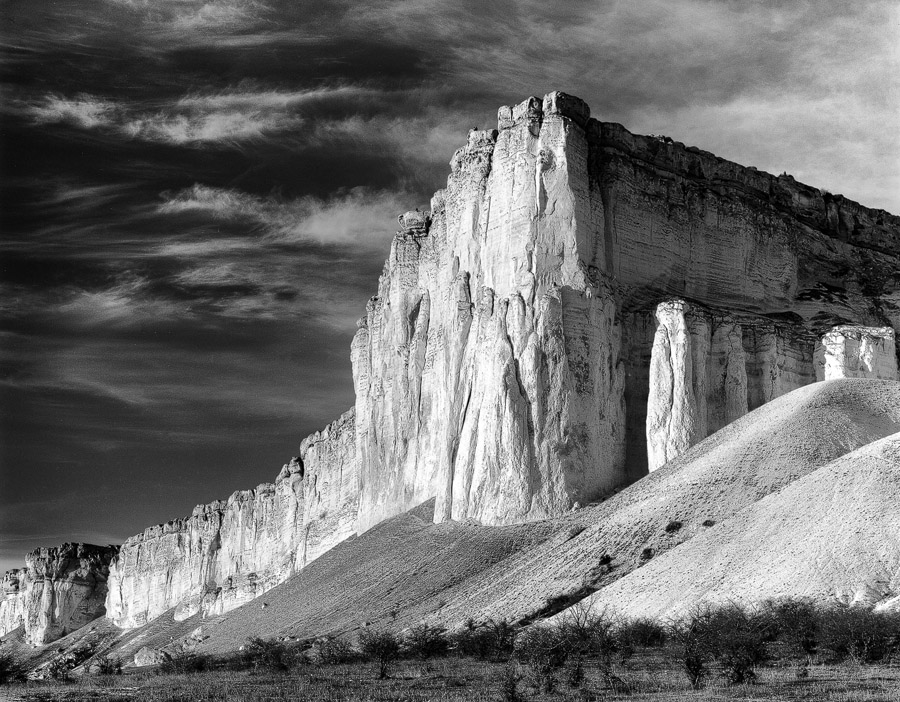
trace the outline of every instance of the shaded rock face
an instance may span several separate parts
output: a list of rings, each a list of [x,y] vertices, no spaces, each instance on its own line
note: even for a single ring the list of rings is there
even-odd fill
[[[507,524],[556,516],[636,480],[739,416],[819,377],[898,377],[892,331],[900,327],[900,219],[795,182],[732,163],[664,138],[633,135],[620,125],[596,121],[579,98],[555,93],[499,109],[497,130],[473,131],[453,157],[446,188],[434,194],[428,211],[403,214],[375,295],[368,303],[351,347],[356,401],[353,410],[302,443],[300,459],[284,467],[275,482],[196,509],[193,516],[147,530],[125,543],[110,575],[109,616],[120,626],[135,627],[176,606],[176,618],[225,612],[276,585],[343,539],[435,497],[434,519]]]
[[[354,450],[354,416],[352,410],[323,430],[307,438],[301,445],[300,457],[283,467],[274,484],[262,484],[254,490],[236,492],[226,500],[196,507],[190,517],[159,525],[125,541],[111,568],[106,614],[116,625],[126,628],[139,627],[175,606],[175,618],[180,621],[200,612],[206,615],[224,613],[267,591],[354,532],[357,512],[358,474]]]
[[[87,544],[67,544],[57,547],[38,549],[26,555],[26,568],[8,572],[3,581],[4,600],[0,605],[0,630],[3,634],[23,625],[25,638],[29,643],[40,645],[53,641],[104,615],[110,562],[119,549],[114,546],[104,547]]]

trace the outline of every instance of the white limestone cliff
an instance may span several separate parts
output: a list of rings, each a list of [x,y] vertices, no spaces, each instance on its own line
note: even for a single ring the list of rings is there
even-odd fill
[[[118,550],[115,546],[104,547],[87,544],[67,544],[57,547],[35,549],[25,557],[25,568],[7,572],[3,582],[4,599],[0,606],[0,636],[23,625],[25,641],[38,645],[53,641],[103,615],[110,561]]]
[[[726,424],[795,388],[825,377],[897,377],[893,333],[900,325],[900,219],[794,181],[740,166],[666,138],[633,135],[620,125],[593,120],[585,102],[560,92],[499,109],[497,130],[473,130],[452,159],[446,187],[433,195],[429,211],[404,213],[378,285],[351,344],[355,408],[301,444],[300,458],[285,466],[274,482],[195,509],[192,516],[152,528],[126,542],[110,571],[108,615],[118,626],[136,627],[175,607],[176,618],[224,612],[268,590],[347,537],[435,497],[435,519],[504,524],[553,517],[601,497],[662,465]]]
[[[1,637],[23,625],[26,616],[25,607],[25,569],[13,569],[5,573],[0,584],[0,637]]]
[[[352,410],[323,430],[307,438],[301,445],[300,457],[283,467],[274,484],[262,484],[254,490],[236,492],[226,500],[196,507],[192,516],[150,528],[125,542],[110,569],[107,615],[118,627],[129,628],[139,627],[175,607],[175,619],[182,620],[200,612],[207,615],[224,613],[267,591],[353,533],[356,525],[358,473],[354,449],[354,415]]]
[[[890,327],[868,327],[856,325],[843,325],[835,327],[822,338],[816,349],[816,380],[826,380],[840,378],[872,378],[890,380],[900,380],[895,342],[895,331]]]

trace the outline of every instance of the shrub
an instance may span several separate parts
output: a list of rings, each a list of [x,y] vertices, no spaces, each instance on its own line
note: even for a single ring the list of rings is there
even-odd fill
[[[809,660],[817,651],[819,631],[819,614],[813,602],[805,599],[786,599],[763,603],[762,615],[767,621],[770,631],[770,637],[782,641],[791,657],[803,656],[808,664]]]
[[[654,555],[653,549],[648,547],[648,548],[643,549],[640,556],[641,560],[646,561],[652,559]]]
[[[2,652],[0,655],[0,685],[24,682],[26,678],[26,670],[9,652]]]
[[[67,659],[65,655],[60,655],[51,660],[46,669],[47,676],[54,680],[61,682],[65,682],[70,680],[70,676],[73,666],[71,661]]]
[[[758,613],[748,611],[736,605],[726,605],[713,611],[707,624],[708,640],[714,656],[722,667],[722,673],[729,684],[740,684],[756,678],[755,668],[767,659],[768,653],[766,643],[770,638],[770,630],[766,618]]]
[[[599,561],[599,566],[609,566],[612,562],[612,557],[608,554],[604,554]]]
[[[162,661],[157,669],[160,674],[190,674],[202,672],[211,668],[211,660],[208,655],[192,653],[193,652],[181,652],[173,654]]]
[[[683,526],[682,522],[675,520],[669,522],[665,528],[665,533],[675,533],[679,531]]]
[[[393,664],[399,656],[401,651],[401,641],[393,632],[367,629],[360,633],[359,638],[360,649],[367,658],[378,663],[379,679],[386,679]]]
[[[446,655],[449,649],[449,641],[445,635],[445,629],[423,623],[412,628],[408,631],[403,643],[403,650],[406,655],[424,660],[435,657]]]
[[[709,669],[708,665],[712,655],[709,637],[709,623],[711,616],[708,609],[700,608],[695,608],[683,619],[672,623],[669,629],[669,636],[675,644],[678,659],[693,689],[700,689],[709,674]]]
[[[528,666],[534,686],[550,693],[555,689],[556,683],[555,672],[565,664],[572,650],[572,641],[562,627],[538,626],[532,626],[523,632],[516,640],[515,652],[517,659]]]
[[[821,612],[819,617],[822,645],[840,659],[849,658],[859,663],[873,663],[887,659],[892,653],[900,648],[900,615],[882,614],[863,609],[850,607],[844,608],[835,607]]]
[[[246,665],[255,670],[264,670],[276,672],[289,670],[291,666],[291,653],[283,643],[272,639],[267,640],[259,637],[251,637],[245,646],[243,652]]]
[[[620,624],[617,628],[617,638],[623,646],[647,648],[652,647],[662,647],[666,641],[666,631],[662,625],[649,618],[638,618]]]
[[[99,675],[120,675],[122,672],[122,663],[119,659],[105,655],[97,658],[94,665],[95,672]]]
[[[462,630],[452,638],[456,650],[460,655],[469,656],[483,660],[508,660],[514,650],[517,630],[504,620],[497,622],[490,620],[486,623],[476,624],[471,618]]]
[[[716,522],[712,519],[708,519],[703,522],[702,521],[702,526],[708,528],[714,526]]]
[[[348,663],[357,660],[357,656],[350,644],[344,640],[330,635],[317,639],[313,644],[310,653],[311,660],[324,665],[336,665]]]

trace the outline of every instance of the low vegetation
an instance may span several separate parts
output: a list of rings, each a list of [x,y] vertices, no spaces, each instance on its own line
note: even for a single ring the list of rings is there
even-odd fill
[[[213,657],[188,652],[168,656],[154,672],[124,670],[114,657],[99,656],[84,664],[88,671],[75,681],[72,668],[57,664],[65,673],[57,675],[52,661],[46,669],[48,680],[23,684],[23,672],[11,656],[0,653],[0,682],[14,685],[23,700],[130,700],[231,699],[251,702],[272,699],[336,700],[501,701],[584,699],[674,701],[708,693],[703,699],[858,700],[877,702],[900,699],[900,614],[880,614],[856,608],[837,607],[818,609],[804,600],[785,600],[749,610],[732,604],[697,609],[676,621],[662,623],[647,619],[624,621],[576,604],[555,620],[518,627],[504,621],[470,622],[454,633],[424,623],[401,632],[372,627],[362,629],[353,642],[332,636],[306,641],[249,638],[238,655]]]

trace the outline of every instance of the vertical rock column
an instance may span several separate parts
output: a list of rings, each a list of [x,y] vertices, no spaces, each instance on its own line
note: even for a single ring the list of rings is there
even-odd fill
[[[816,380],[827,380],[839,378],[871,378],[887,380],[899,380],[894,330],[890,327],[872,327],[853,325],[844,325],[835,327],[823,336],[816,348],[815,357]]]
[[[650,376],[646,428],[647,436],[648,468],[651,472],[677,457],[704,438],[747,412],[747,385],[746,362],[740,325],[727,316],[716,315],[681,300],[661,302],[656,311],[657,327],[650,358]]]

